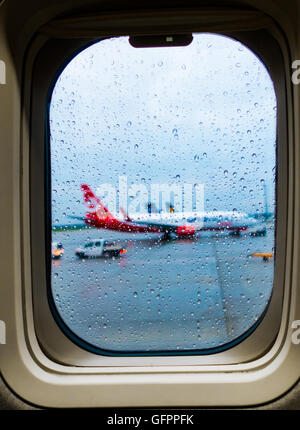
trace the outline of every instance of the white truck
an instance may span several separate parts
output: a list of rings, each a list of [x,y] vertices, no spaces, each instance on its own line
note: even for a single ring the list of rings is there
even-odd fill
[[[88,242],[82,247],[80,247],[75,250],[75,254],[80,258],[84,258],[95,257],[93,258],[102,257],[117,257],[126,253],[128,251],[122,247],[115,243],[115,242],[103,239],[95,239]]]

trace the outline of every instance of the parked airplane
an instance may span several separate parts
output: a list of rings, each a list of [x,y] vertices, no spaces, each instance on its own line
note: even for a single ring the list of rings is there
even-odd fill
[[[128,215],[121,207],[120,209],[124,219],[117,219],[104,205],[101,201],[94,193],[88,185],[84,184],[81,187],[84,197],[84,201],[88,208],[84,218],[79,218],[84,220],[85,224],[97,228],[103,228],[122,232],[143,233],[163,233],[164,238],[168,238],[173,234],[179,237],[189,237],[193,236],[200,231],[227,231],[232,234],[238,235],[246,231],[253,235],[266,235],[266,228],[264,224],[244,213],[234,211],[210,212],[175,212],[136,214]]]

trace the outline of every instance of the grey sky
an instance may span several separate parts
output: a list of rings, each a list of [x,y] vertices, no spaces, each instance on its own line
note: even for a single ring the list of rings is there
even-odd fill
[[[75,57],[63,71],[54,89],[50,108],[53,204],[53,222],[58,224],[67,222],[66,214],[83,215],[85,210],[79,186],[84,182],[96,189],[102,183],[109,183],[117,187],[119,175],[127,175],[129,183],[200,183],[205,185],[205,210],[237,210],[249,212],[264,211],[263,181],[267,184],[269,207],[273,206],[276,127],[276,100],[273,86],[267,70],[252,52],[238,42],[220,35],[202,34],[195,35],[192,44],[186,47],[136,49],[130,46],[127,38],[111,39],[94,44]]]

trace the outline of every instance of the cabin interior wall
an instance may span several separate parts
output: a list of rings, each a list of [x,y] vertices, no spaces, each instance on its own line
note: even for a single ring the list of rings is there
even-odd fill
[[[7,320],[13,321],[18,310],[14,308],[13,294],[15,282],[20,282],[19,263],[19,249],[16,249],[17,238],[20,233],[18,214],[20,196],[19,183],[19,168],[20,114],[22,64],[26,51],[27,45],[38,28],[59,14],[89,6],[99,10],[124,10],[124,2],[120,1],[78,0],[28,0],[24,3],[17,0],[7,0],[0,8],[0,57],[5,59],[6,64],[7,84],[1,87],[0,114],[3,125],[0,130],[0,137],[2,153],[0,160],[0,173],[1,195],[8,196],[0,201],[1,224],[5,225],[1,240],[8,245],[0,249],[1,285],[1,302],[5,303],[5,307],[0,303],[1,316],[7,314]],[[288,38],[292,59],[300,59],[300,34],[298,21],[300,0],[264,0],[244,0],[237,2],[229,2],[233,5],[240,4],[254,7],[264,11],[272,16],[280,25]],[[139,10],[143,8],[161,8],[187,6],[211,5],[212,2],[199,1],[177,1],[161,0],[149,2],[131,1],[127,8]],[[267,405],[258,407],[258,409],[300,409],[300,384],[298,384],[283,397]],[[29,409],[34,408],[21,400],[11,391],[0,377],[0,409]],[[295,108],[299,114],[299,106],[300,96],[298,88],[294,88]],[[216,1],[215,5],[224,5],[230,3],[226,1]],[[13,335],[12,328],[8,325],[8,336]],[[0,344],[0,352],[4,346]]]

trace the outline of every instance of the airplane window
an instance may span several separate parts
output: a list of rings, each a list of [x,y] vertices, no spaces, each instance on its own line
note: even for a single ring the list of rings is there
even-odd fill
[[[108,39],[97,42],[77,54],[62,71],[54,87],[49,106],[52,202],[52,240],[63,243],[65,252],[60,258],[52,261],[51,288],[56,317],[81,346],[96,348],[99,354],[153,354],[208,353],[230,347],[243,339],[258,326],[266,312],[272,294],[275,252],[276,169],[276,96],[270,75],[261,60],[249,49],[238,41],[217,34],[194,34],[192,43],[186,47],[134,48],[126,37]],[[100,240],[100,248],[87,250],[93,243],[84,244],[95,239]]]

